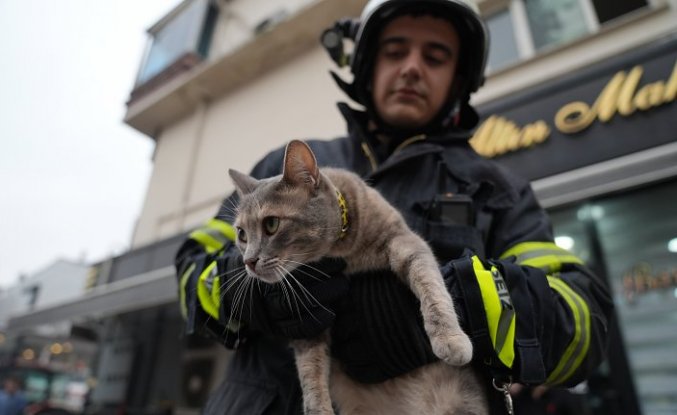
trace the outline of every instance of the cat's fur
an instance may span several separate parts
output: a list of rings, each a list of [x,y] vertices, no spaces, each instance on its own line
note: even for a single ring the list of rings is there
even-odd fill
[[[341,372],[339,363],[331,364],[328,332],[319,338],[292,342],[303,393],[305,414],[333,414],[332,400],[342,415],[363,414],[465,414],[487,414],[488,410],[478,379],[467,364],[472,356],[472,343],[459,326],[451,298],[446,290],[435,259],[428,245],[408,228],[402,216],[375,190],[366,185],[358,176],[345,170],[329,168],[318,169],[312,150],[302,141],[292,141],[287,145],[282,175],[270,179],[258,180],[233,170],[229,171],[241,198],[235,223],[239,233],[244,232],[246,242],[238,238],[238,246],[242,253],[249,276],[270,283],[282,283],[291,306],[300,307],[297,302],[312,301],[290,273],[301,264],[311,263],[325,257],[341,257],[347,262],[346,274],[363,271],[390,268],[409,286],[420,301],[424,325],[434,352],[442,360],[382,383],[366,385],[355,382]],[[337,190],[346,200],[348,229],[342,231],[346,223],[342,216]]]

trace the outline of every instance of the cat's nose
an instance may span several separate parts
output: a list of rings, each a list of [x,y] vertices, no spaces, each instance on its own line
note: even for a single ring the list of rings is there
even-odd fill
[[[249,258],[251,259],[247,259],[244,261],[247,266],[252,270],[255,271],[256,265],[259,259],[260,258]]]

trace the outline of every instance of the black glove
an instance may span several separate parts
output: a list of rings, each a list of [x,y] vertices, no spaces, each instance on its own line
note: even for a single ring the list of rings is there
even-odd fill
[[[403,374],[439,359],[432,352],[429,340],[424,328],[420,308],[420,303],[408,287],[389,269],[355,275],[351,275],[350,291],[332,328],[331,354],[340,361],[343,370],[352,378],[363,383],[378,383]],[[441,270],[450,274],[444,277],[452,296],[460,323],[464,326],[464,308],[458,287],[454,280],[452,267]]]
[[[264,302],[273,332],[281,334],[283,337],[293,339],[312,338],[319,335],[332,325],[336,317],[335,309],[338,303],[342,301],[349,291],[349,281],[342,273],[346,265],[343,260],[335,258],[325,258],[320,261],[299,267],[291,273],[293,278],[287,276],[286,292],[282,284],[275,284],[269,292],[264,296]],[[296,295],[290,293],[291,289],[295,290]]]
[[[241,255],[232,253],[219,260],[226,275],[230,275],[231,282],[221,283],[225,287],[231,287],[222,291],[220,319],[224,325],[233,320],[246,324],[247,329],[292,339],[311,338],[317,336],[333,324],[335,316],[335,304],[347,294],[349,284],[347,279],[342,273],[346,262],[336,258],[325,258],[318,262],[301,266],[285,277],[286,281],[274,284],[253,280],[248,276],[238,279],[238,268],[244,270]]]

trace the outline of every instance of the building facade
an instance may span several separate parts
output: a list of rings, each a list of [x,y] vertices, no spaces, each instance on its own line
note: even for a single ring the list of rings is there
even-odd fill
[[[492,36],[486,85],[472,98],[483,120],[472,142],[478,153],[498,160],[531,180],[539,200],[551,213],[558,243],[583,257],[609,284],[617,307],[618,321],[611,327],[612,345],[608,360],[582,389],[587,410],[607,414],[671,414],[677,412],[677,245],[677,137],[677,0],[486,0],[478,2]],[[333,64],[318,43],[319,34],[341,16],[357,16],[367,0],[186,0],[148,30],[151,40],[129,99],[125,122],[155,140],[154,168],[133,238],[133,250],[96,266],[95,291],[68,305],[27,314],[9,321],[19,331],[40,319],[71,319],[95,308],[104,323],[105,351],[101,353],[98,390],[92,399],[104,409],[122,404],[148,413],[171,408],[177,413],[196,413],[200,403],[225,370],[229,354],[217,345],[179,338],[181,329],[172,265],[173,255],[185,234],[215,214],[223,198],[233,190],[227,175],[228,167],[247,172],[266,152],[294,138],[333,138],[346,130],[334,103],[346,99],[328,76]]]

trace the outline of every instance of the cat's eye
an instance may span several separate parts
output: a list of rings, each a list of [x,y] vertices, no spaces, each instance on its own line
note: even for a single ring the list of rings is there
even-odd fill
[[[239,241],[245,243],[247,243],[247,236],[245,231],[244,230],[244,229],[238,227],[237,230],[237,236]]]
[[[270,217],[266,217],[263,221],[264,229],[267,235],[271,235],[275,233],[278,229],[279,225],[279,218],[277,217],[271,216]]]

